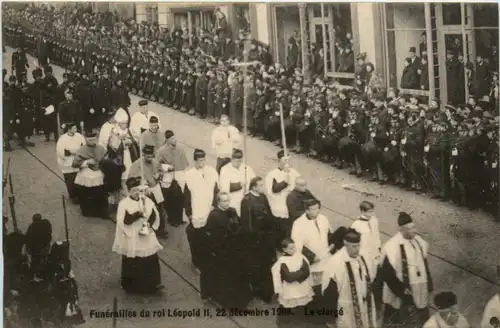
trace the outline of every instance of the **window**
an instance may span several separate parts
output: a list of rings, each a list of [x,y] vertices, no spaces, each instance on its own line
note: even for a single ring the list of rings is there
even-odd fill
[[[147,6],[146,9],[146,19],[148,23],[151,23],[158,22],[158,8],[155,4],[154,6]]]
[[[301,57],[300,53],[301,49],[300,38],[300,22],[299,9],[295,4],[290,6],[274,6],[274,18],[276,35],[274,47],[275,51],[275,55],[273,56],[283,67],[287,67],[287,59],[289,55],[293,51],[291,47],[288,47],[289,41],[295,41],[296,47],[298,54],[296,63],[299,68],[300,66]]]
[[[187,14],[185,13],[177,13],[175,14],[174,15],[174,27],[177,29],[183,29],[181,30],[187,29],[188,24],[187,19]]]
[[[250,12],[249,5],[247,4],[236,4],[235,6],[236,18],[236,22],[235,22],[238,29],[238,30],[242,30],[246,33],[250,34],[251,30],[250,17]]]
[[[316,4],[309,6],[309,29],[311,46],[313,44],[312,63],[313,74],[325,74],[326,76],[346,78],[354,78],[355,64],[355,57],[353,39],[351,11],[351,4],[345,3],[337,4]],[[323,66],[324,72],[320,71]],[[323,64],[320,63],[323,59]]]
[[[386,3],[384,8],[386,39],[385,45],[386,59],[386,72],[388,87],[401,89],[403,93],[410,93],[428,95],[428,85],[425,78],[429,76],[428,73],[429,68],[427,58],[427,42],[425,9],[424,4]]]
[[[476,57],[479,55],[485,60],[492,74],[499,71],[498,63],[499,27],[498,22],[499,16],[497,4],[472,4],[473,27],[472,28],[474,36],[475,45],[474,49]]]

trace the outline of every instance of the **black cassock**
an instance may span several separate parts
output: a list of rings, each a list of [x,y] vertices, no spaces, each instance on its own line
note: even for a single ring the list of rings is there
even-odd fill
[[[201,268],[202,273],[210,282],[210,288],[207,294],[203,295],[210,297],[224,308],[246,308],[249,302],[253,298],[251,294],[247,260],[248,256],[248,234],[244,229],[238,216],[235,209],[231,208],[224,210],[217,208],[212,210],[208,218],[205,228],[210,260],[206,258],[208,265]]]
[[[249,253],[247,257],[250,276],[250,283],[253,295],[261,299],[265,302],[270,302],[274,294],[271,270],[274,261],[275,254],[273,244],[273,221],[273,217],[267,197],[264,194],[256,195],[249,193],[243,198],[241,205],[241,221],[245,230],[249,232],[248,239]]]

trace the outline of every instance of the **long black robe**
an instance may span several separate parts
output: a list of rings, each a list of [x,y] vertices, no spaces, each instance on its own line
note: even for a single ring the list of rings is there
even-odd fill
[[[242,309],[246,308],[252,297],[250,287],[247,264],[248,252],[247,234],[244,230],[240,220],[234,208],[230,208],[226,210],[215,208],[209,215],[205,229],[207,236],[207,245],[210,249],[213,257],[212,276],[217,278],[213,280],[213,287],[211,295],[212,299],[225,308],[237,308]]]
[[[274,261],[274,257],[272,233],[273,223],[272,219],[273,217],[267,197],[263,193],[257,196],[249,192],[243,199],[241,203],[241,221],[244,229],[249,232],[249,236],[248,243],[250,250],[248,258],[248,262],[250,273],[250,283],[253,295],[261,299],[266,302],[270,302],[273,295],[273,286],[271,272],[271,268]]]

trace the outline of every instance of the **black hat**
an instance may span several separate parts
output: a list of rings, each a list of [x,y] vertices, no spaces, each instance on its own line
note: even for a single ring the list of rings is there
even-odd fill
[[[321,202],[319,200],[312,198],[314,199],[307,199],[303,201],[304,207],[306,209],[310,208],[311,207],[316,205],[320,205],[321,207]]]
[[[47,65],[44,69],[45,74],[49,73],[53,73],[53,70],[51,66],[49,65]]]
[[[354,229],[350,228],[346,230],[343,240],[347,242],[354,243],[359,243],[361,239],[361,234],[357,231]]]
[[[88,129],[85,133],[85,137],[90,138],[96,137],[97,135],[97,131],[93,129],[89,130]]]
[[[126,184],[126,185],[129,190],[133,188],[137,187],[141,185],[141,179],[138,177],[134,177],[127,179]]]
[[[69,122],[65,122],[64,124],[68,130],[73,127],[77,125],[77,122],[73,121]]]
[[[149,120],[149,123],[157,123],[159,122],[158,117],[155,116],[151,116]]]
[[[239,149],[233,149],[232,156],[233,159],[239,159],[243,158],[243,151]]]
[[[278,160],[283,159],[281,158],[285,157],[285,151],[283,150],[279,150],[277,154]]]
[[[155,147],[151,145],[145,145],[142,150],[142,153],[145,155],[154,155],[155,153]]]
[[[144,100],[140,100],[138,103],[139,106],[144,106],[148,105],[148,101],[143,99]]]
[[[164,134],[165,135],[165,139],[167,140],[174,136],[174,135],[173,131],[169,130],[166,130]]]
[[[411,48],[410,46],[409,52],[416,53],[416,47],[412,46]]]
[[[410,215],[405,212],[400,212],[398,218],[398,226],[400,226],[400,227],[413,222],[413,221]]]
[[[439,310],[443,310],[448,309],[457,304],[457,299],[456,295],[452,292],[443,292],[436,294],[434,298],[434,303],[437,309]]]
[[[203,150],[199,149],[195,149],[194,152],[193,156],[194,160],[199,160],[197,159],[205,158],[206,156],[205,152]]]

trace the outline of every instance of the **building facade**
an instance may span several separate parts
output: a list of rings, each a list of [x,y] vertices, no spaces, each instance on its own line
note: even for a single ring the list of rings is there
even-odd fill
[[[192,34],[203,30],[210,30],[214,23],[214,11],[217,7],[225,15],[233,38],[237,37],[240,29],[247,30],[253,38],[269,46],[275,60],[285,66],[290,50],[289,44],[295,42],[301,54],[299,60],[306,75],[313,69],[310,53],[313,49],[323,53],[324,75],[348,81],[355,77],[354,66],[346,67],[342,61],[347,48],[351,48],[355,58],[360,53],[366,54],[366,61],[372,63],[388,88],[399,88],[402,93],[430,97],[437,97],[446,103],[451,89],[460,88],[465,91],[457,97],[466,101],[477,58],[485,58],[491,70],[498,72],[498,5],[494,3],[345,3],[222,3],[218,4],[202,3],[135,3],[135,21],[157,22],[163,28],[180,28]],[[422,67],[427,66],[428,82],[424,87],[417,84],[407,89],[405,63],[410,56],[410,48],[414,48],[418,60],[425,58]],[[464,73],[451,72],[447,62],[453,57],[460,62]]]

